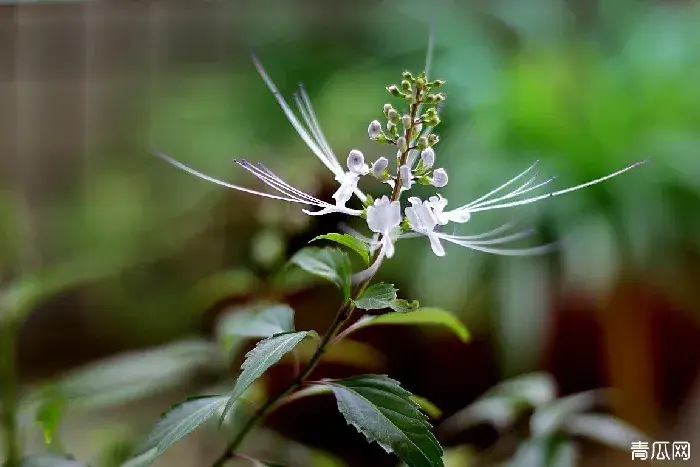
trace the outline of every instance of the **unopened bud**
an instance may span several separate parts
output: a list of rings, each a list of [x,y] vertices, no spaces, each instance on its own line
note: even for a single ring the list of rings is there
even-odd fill
[[[395,124],[397,122],[399,117],[398,112],[394,109],[392,108],[387,112],[387,116],[390,121]]]
[[[416,80],[416,83],[418,88],[422,88],[425,87],[426,83],[425,74],[423,73],[421,73]]]
[[[364,155],[358,150],[354,149],[349,152],[347,160],[347,166],[350,172],[361,174],[366,171],[366,166],[364,163]]]
[[[409,71],[406,71],[402,73],[403,80],[404,79],[410,81],[414,81],[414,77],[412,75]]]
[[[382,133],[382,128],[380,122],[376,120],[374,120],[369,124],[368,129],[368,135],[371,140],[375,140],[379,138],[379,137]]]
[[[399,173],[403,187],[410,189],[412,182],[412,172],[410,167],[406,165],[402,165],[399,169]]]
[[[388,166],[388,161],[385,157],[380,157],[373,163],[372,167],[372,171],[373,175],[377,178],[380,178]]]
[[[405,151],[407,147],[407,145],[405,137],[401,136],[403,137],[399,137],[396,141],[397,146],[400,150]]]
[[[435,161],[435,153],[433,149],[429,147],[428,147],[421,152],[420,156],[424,167],[429,168],[433,166]]]
[[[405,91],[407,92],[411,90],[411,82],[407,80],[402,80],[401,83],[401,88]]]
[[[430,183],[437,188],[441,188],[447,185],[448,181],[448,177],[446,172],[443,168],[439,168],[434,170],[431,178],[430,179]]]
[[[446,81],[444,80],[437,79],[433,81],[429,83],[428,82],[428,86],[436,88],[438,88],[444,85]]]
[[[419,155],[419,151],[415,149],[411,149],[408,153],[406,161],[406,165],[410,166],[408,167],[413,167]]]
[[[417,134],[421,132],[423,127],[422,123],[420,122],[416,124],[415,124],[414,128],[414,132]]]
[[[409,128],[411,125],[411,119],[410,115],[404,115],[402,118],[402,123],[404,127],[405,128]]]
[[[383,106],[383,111],[385,115],[388,115],[389,111],[394,108],[393,107],[391,104],[388,103]]]
[[[427,148],[429,145],[428,138],[424,136],[421,136],[418,141],[418,148],[422,150],[423,149]]]
[[[438,143],[439,141],[439,136],[435,134],[430,134],[428,137],[429,146],[432,146]]]
[[[391,85],[386,88],[389,92],[392,95],[396,97],[404,97],[404,94],[400,91],[396,85]]]

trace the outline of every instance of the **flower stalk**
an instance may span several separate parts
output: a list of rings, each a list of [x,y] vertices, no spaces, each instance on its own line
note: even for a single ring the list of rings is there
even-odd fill
[[[323,337],[317,349],[309,361],[297,376],[283,389],[269,399],[256,411],[232,440],[218,459],[213,463],[211,467],[222,467],[237,454],[236,452],[247,436],[268,413],[283,399],[304,384],[334,340],[351,317],[355,309],[355,300],[359,297],[372,280],[373,275],[359,284],[349,298],[343,302],[329,328]],[[379,256],[375,253],[375,260]]]

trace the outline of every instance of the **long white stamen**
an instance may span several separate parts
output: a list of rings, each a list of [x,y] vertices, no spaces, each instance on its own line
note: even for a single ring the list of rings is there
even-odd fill
[[[614,177],[630,170],[649,161],[647,158],[646,160],[640,161],[618,171],[603,177],[591,181],[586,183],[558,191],[549,193],[539,196],[517,201],[490,206],[486,206],[470,209],[471,212],[484,211],[488,210],[505,208],[532,203],[544,199],[564,194],[599,183]]]
[[[474,208],[478,208],[480,207],[489,205],[524,194],[537,189],[551,182],[556,179],[556,176],[553,176],[548,179],[538,184],[526,189],[521,188],[501,197],[485,201],[476,205],[469,209],[470,211],[474,211]]]
[[[338,169],[340,166],[339,162],[332,163],[328,161],[328,156],[313,140],[307,131],[300,122],[279,91],[265,71],[255,54],[251,52],[251,57],[257,70],[281,107],[288,119],[304,142],[321,161],[334,175],[339,176],[343,173],[342,169]]]
[[[467,242],[456,241],[448,238],[444,238],[446,241],[478,251],[506,256],[525,256],[549,253],[555,250],[559,244],[556,243],[535,247],[519,249],[502,249],[486,247]],[[438,234],[437,234],[439,238],[443,238]]]
[[[534,163],[522,172],[500,186],[477,199],[457,209],[469,208],[477,204],[482,201],[487,199],[491,196],[514,182],[522,177],[539,164],[539,160],[536,160]]]
[[[344,223],[340,223],[338,227],[341,231],[350,235],[351,235],[365,243],[371,245],[377,242],[371,238],[361,233],[355,229]]]
[[[308,124],[312,131],[316,136],[317,140],[326,152],[329,160],[337,169],[342,171],[343,169],[340,163],[334,154],[322,130],[317,117],[313,108],[308,94],[302,84],[299,84],[299,92],[300,98],[297,98],[297,103],[301,109],[306,109],[306,113],[309,119],[309,123]]]
[[[262,162],[258,162],[256,167],[246,162],[251,168],[262,174],[264,174],[268,177],[270,177],[275,180],[283,186],[290,192],[296,195],[300,198],[305,199],[312,200],[316,202],[320,201],[323,203],[322,201],[294,187],[285,181],[265,166]]]
[[[234,162],[241,166],[245,170],[249,172],[268,186],[288,196],[304,202],[310,205],[320,206],[321,204],[320,200],[318,200],[308,195],[300,196],[293,191],[286,187],[284,182],[276,178],[271,177],[264,173],[262,173],[251,164],[245,160],[234,159]]]
[[[472,245],[492,245],[506,243],[510,242],[531,236],[535,232],[533,228],[494,239],[482,240],[478,240],[468,239],[463,237],[450,235],[444,235],[439,237],[449,241],[468,243]]]
[[[462,239],[467,240],[477,240],[487,238],[498,233],[504,232],[517,224],[518,220],[511,220],[498,227],[489,231],[479,234],[468,236],[461,236]]]
[[[383,247],[374,263],[364,270],[361,271],[352,275],[351,280],[354,285],[365,280],[373,276],[377,271],[381,265],[384,258],[386,254]]]
[[[302,116],[315,137],[316,140],[326,155],[326,160],[336,169],[331,171],[336,175],[344,173],[344,170],[331,148],[321,128],[317,117],[313,108],[309,97],[303,85],[299,83],[299,93],[294,93],[294,99],[302,114]],[[365,202],[367,197],[357,186],[352,192],[359,198],[361,202]]]
[[[311,203],[292,197],[284,197],[246,188],[217,179],[202,173],[178,161],[167,155],[156,151],[152,151],[158,156],[174,166],[199,178],[225,187],[252,194],[272,199],[309,205]]]

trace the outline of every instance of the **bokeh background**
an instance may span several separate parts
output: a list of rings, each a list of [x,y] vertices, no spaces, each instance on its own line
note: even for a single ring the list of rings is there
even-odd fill
[[[187,175],[151,155],[155,147],[202,171],[241,185],[255,182],[232,163],[233,156],[263,161],[294,184],[329,200],[336,183],[298,137],[251,64],[247,51],[252,46],[283,93],[289,95],[304,82],[329,142],[340,158],[356,147],[371,161],[387,152],[366,139],[367,125],[390,99],[383,87],[399,80],[401,71],[423,69],[430,18],[436,23],[433,76],[448,80],[437,157],[451,177],[444,193],[453,204],[470,201],[515,175],[539,157],[542,175],[557,175],[556,188],[578,184],[651,156],[652,162],[610,182],[537,204],[479,215],[464,232],[484,231],[514,217],[538,228],[541,243],[565,237],[565,249],[543,258],[498,257],[449,246],[446,258],[435,258],[426,242],[401,243],[379,276],[396,284],[404,296],[453,311],[473,333],[467,346],[441,332],[389,328],[364,332],[360,338],[383,354],[383,360],[363,348],[319,367],[318,376],[341,376],[366,371],[387,373],[451,415],[503,379],[533,371],[551,372],[563,394],[610,386],[622,395],[611,411],[657,439],[690,441],[700,448],[699,328],[700,296],[700,5],[692,1],[571,0],[423,1],[179,1],[4,2],[0,9],[0,283],[12,294],[18,287],[33,296],[31,310],[22,321],[16,351],[22,393],[96,364],[103,373],[86,373],[60,429],[64,449],[92,465],[118,465],[167,406],[220,380],[221,364],[207,352],[217,317],[238,305],[265,298],[289,302],[296,310],[297,329],[326,329],[340,301],[332,287],[278,276],[287,259],[316,235],[337,229],[340,217],[308,218],[299,209],[233,192]],[[282,406],[247,446],[272,458],[309,466],[395,466],[398,462],[364,440],[333,411],[333,401],[320,398]],[[204,466],[218,454],[222,440],[213,432],[203,432],[174,447],[157,465]],[[582,465],[629,465],[629,453],[584,443]],[[467,443],[478,453],[495,443],[494,432],[477,432],[445,445]],[[24,442],[29,450],[44,450],[40,432],[29,419]],[[291,365],[282,363],[265,382],[271,391],[288,379]]]

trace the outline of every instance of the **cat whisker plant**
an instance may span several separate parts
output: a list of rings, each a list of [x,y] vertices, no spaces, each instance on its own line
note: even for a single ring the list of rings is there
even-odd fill
[[[312,384],[307,379],[331,344],[359,328],[379,324],[446,323],[463,340],[468,339],[466,329],[447,312],[430,308],[419,308],[418,303],[400,299],[393,284],[371,283],[382,262],[392,258],[400,241],[425,237],[437,256],[445,256],[444,242],[485,253],[520,256],[551,252],[556,245],[516,248],[509,245],[531,235],[531,230],[513,231],[514,221],[488,231],[468,234],[444,233],[448,226],[466,224],[478,213],[521,206],[568,193],[605,181],[641,165],[642,161],[600,178],[568,188],[532,196],[536,191],[550,184],[555,178],[538,181],[538,175],[530,175],[537,162],[485,195],[452,209],[447,209],[448,201],[439,191],[450,182],[447,169],[438,166],[440,111],[447,95],[439,91],[446,83],[442,79],[431,79],[425,71],[415,76],[406,70],[400,82],[385,88],[400,103],[396,109],[390,102],[383,106],[383,121],[374,120],[366,127],[369,139],[387,147],[390,154],[369,164],[361,151],[352,148],[342,166],[325,137],[305,89],[300,86],[293,99],[301,120],[279,91],[254,54],[253,63],[292,125],[309,149],[333,175],[338,184],[330,203],[292,186],[263,164],[236,158],[235,163],[265,184],[270,191],[261,191],[229,183],[204,174],[165,154],[156,153],[172,165],[207,181],[250,194],[301,205],[304,213],[313,216],[342,213],[366,221],[366,234],[345,227],[345,233],[330,233],[314,239],[335,242],[358,254],[365,264],[365,269],[353,275],[348,254],[341,249],[308,247],[295,254],[290,261],[304,270],[333,282],[342,292],[343,302],[331,326],[322,338],[312,331],[294,331],[290,320],[274,315],[252,317],[246,328],[258,329],[254,336],[263,339],[247,354],[236,383],[228,394],[199,397],[177,405],[162,417],[134,461],[139,465],[149,465],[168,448],[208,420],[217,416],[222,420],[235,411],[246,391],[272,366],[304,340],[317,341],[315,352],[293,380],[261,406],[235,435],[212,466],[219,467],[238,454],[243,441],[261,420],[280,403],[300,390],[332,393],[345,420],[373,442],[394,453],[409,467],[443,467],[443,451],[421,406],[397,381],[382,375],[361,375],[342,380],[321,380]],[[360,186],[363,177],[373,177],[389,187],[387,191],[374,198],[363,192]],[[431,186],[436,192],[426,199],[403,195],[418,185]],[[356,310],[379,310],[392,309],[390,313],[363,317],[347,326]],[[362,209],[347,206],[356,197]]]

